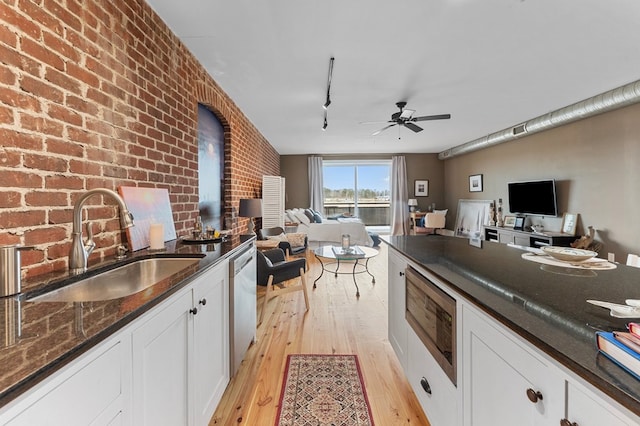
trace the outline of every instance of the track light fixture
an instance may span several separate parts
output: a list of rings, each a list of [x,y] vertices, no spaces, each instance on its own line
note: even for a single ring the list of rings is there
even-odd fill
[[[323,105],[324,111],[324,120],[322,130],[325,132],[328,125],[327,120],[327,110],[330,104],[331,104],[330,93],[334,61],[335,57],[331,57],[329,63],[328,79],[327,84],[326,100]]]
[[[324,104],[323,103],[323,108],[326,110],[331,103],[330,96],[331,83],[332,79],[333,67],[335,58],[331,56],[329,63],[328,80],[327,85],[326,100]]]

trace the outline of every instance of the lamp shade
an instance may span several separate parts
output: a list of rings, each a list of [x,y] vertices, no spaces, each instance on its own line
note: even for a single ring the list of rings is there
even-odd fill
[[[408,205],[411,206],[417,206],[418,204],[417,199],[409,199],[408,201]]]
[[[239,207],[239,217],[247,217],[251,218],[258,217],[262,217],[262,199],[241,199]]]

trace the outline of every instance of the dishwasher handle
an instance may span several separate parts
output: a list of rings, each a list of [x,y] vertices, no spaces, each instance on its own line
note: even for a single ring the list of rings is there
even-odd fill
[[[234,259],[234,275],[237,275],[254,260],[254,251],[250,249],[241,255]]]

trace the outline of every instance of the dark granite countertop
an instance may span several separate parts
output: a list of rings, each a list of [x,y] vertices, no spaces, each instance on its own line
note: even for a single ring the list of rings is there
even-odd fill
[[[611,317],[608,310],[586,303],[587,298],[624,304],[627,298],[640,299],[640,269],[619,265],[614,270],[592,270],[561,268],[541,268],[542,264],[522,259],[523,250],[494,242],[483,241],[482,248],[471,247],[466,239],[433,235],[435,236],[394,236],[383,239],[392,247],[451,284],[452,289],[473,303],[485,312],[637,415],[640,415],[640,382],[603,355],[598,353],[595,342],[595,329],[623,330],[629,320]]]
[[[223,242],[212,244],[184,244],[176,240],[167,243],[165,251],[152,253],[147,250],[137,251],[121,261],[110,261],[91,266],[89,271],[81,276],[71,276],[67,272],[50,274],[23,282],[23,289],[28,288],[27,292],[15,297],[0,298],[0,318],[6,319],[0,326],[0,375],[0,406],[4,405],[71,361],[119,330],[185,286],[202,272],[250,244],[256,238],[234,235]],[[180,272],[144,290],[129,296],[106,301],[78,303],[68,302],[29,302],[30,298],[77,280],[140,258],[159,256],[199,256],[200,261]]]

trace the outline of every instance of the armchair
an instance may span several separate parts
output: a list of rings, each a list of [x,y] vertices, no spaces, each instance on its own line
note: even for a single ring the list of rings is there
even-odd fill
[[[308,240],[306,236],[304,238],[302,242],[301,240],[302,245],[297,244],[293,244],[288,240],[286,240],[286,235],[282,227],[274,227],[270,228],[264,228],[259,230],[260,239],[268,239],[268,237],[272,237],[285,236],[279,243],[278,246],[281,249],[287,254],[292,255],[300,254],[306,252],[308,245]]]
[[[445,227],[446,219],[446,215],[439,213],[427,213],[415,228],[415,234],[434,234],[436,231],[436,229],[441,229]]]
[[[268,301],[272,298],[290,292],[302,290],[304,295],[306,310],[309,309],[306,280],[306,260],[302,258],[286,261],[284,251],[279,248],[262,251],[258,251],[257,260],[257,284],[263,286],[267,286],[259,322],[261,324],[266,310]],[[298,277],[300,277],[301,283],[298,285],[283,286],[284,282]],[[280,288],[276,291],[273,287],[275,284]]]

